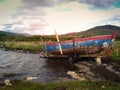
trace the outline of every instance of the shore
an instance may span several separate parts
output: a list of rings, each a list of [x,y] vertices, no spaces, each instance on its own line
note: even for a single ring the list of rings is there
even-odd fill
[[[118,83],[107,81],[106,82],[104,81],[97,82],[85,81],[79,81],[77,80],[65,82],[57,83],[41,84],[40,84],[33,82],[19,81],[20,80],[11,82],[12,85],[10,86],[6,86],[2,85],[0,86],[0,90],[119,90],[120,86],[120,84]]]
[[[3,90],[10,90],[14,88],[15,89],[24,90],[28,89],[29,90],[35,90],[36,88],[40,90],[74,90],[75,87],[77,90],[81,89],[88,90],[91,86],[91,90],[95,88],[99,90],[101,90],[101,88],[104,88],[109,90],[110,88],[114,88],[111,90],[116,90],[120,88],[120,69],[120,65],[119,56],[118,59],[114,59],[113,57],[108,57],[110,58],[104,58],[102,59],[102,63],[101,65],[97,65],[94,61],[94,59],[88,58],[87,59],[85,58],[78,60],[78,62],[73,64],[79,69],[73,70],[79,77],[85,78],[85,81],[77,80],[79,79],[74,79],[74,78],[69,81],[55,82],[54,83],[52,82],[47,84],[43,84],[34,82],[28,82],[25,80],[19,80],[18,78],[18,82],[13,80],[13,86],[8,86]],[[39,52],[44,51],[43,46],[42,47],[41,43],[37,43],[37,45],[36,46],[35,43],[36,42],[6,42],[6,43],[1,45],[1,48],[5,50],[9,50],[17,52],[28,53],[41,53]],[[118,47],[119,46],[117,42],[117,45],[114,47]],[[51,64],[55,63],[57,62],[53,61]],[[62,64],[61,60],[58,64]],[[0,89],[1,90],[2,90],[2,83]],[[10,75],[13,76],[14,76],[14,73]],[[35,45],[35,47],[33,49],[34,44]],[[32,85],[33,87],[28,87]],[[40,48],[35,48],[38,47]],[[67,61],[66,63],[68,64]],[[72,86],[73,84],[73,88]],[[67,71],[66,72],[67,74]],[[7,76],[7,73],[6,74]],[[25,85],[27,86],[24,86]]]
[[[1,48],[7,51],[12,50],[10,51],[15,51],[27,53],[36,53],[36,54],[41,52],[44,51],[44,47],[43,43],[39,42],[18,42],[10,41],[12,42],[6,41],[8,42],[0,42],[0,48]]]

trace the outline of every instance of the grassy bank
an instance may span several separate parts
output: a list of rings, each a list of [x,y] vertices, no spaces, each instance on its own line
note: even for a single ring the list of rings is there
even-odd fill
[[[65,82],[57,83],[41,84],[32,82],[20,81],[18,82],[14,82],[12,86],[8,86],[4,88],[0,87],[0,90],[118,90],[120,89],[120,85],[119,83],[107,82],[109,81],[105,82],[100,81],[102,82],[98,82],[82,81],[73,81]]]
[[[113,47],[112,56],[116,59],[120,60],[120,40],[116,41],[115,41],[113,45]]]
[[[7,49],[14,50],[18,50],[29,51],[33,52],[36,51],[41,52],[39,51],[44,51],[44,43],[38,42],[33,41],[35,42],[22,42],[10,41],[12,42],[7,41],[5,42],[0,42],[2,46],[6,48]]]
[[[1,40],[0,45],[4,45],[2,46],[6,48],[6,49],[15,50],[20,50],[34,52],[38,52],[46,50],[45,49],[44,43],[43,43],[36,41],[31,42],[27,41],[28,42],[18,41],[20,42],[16,41],[4,41],[6,42],[2,41]],[[120,60],[120,40],[118,40],[114,42],[113,46],[112,57],[116,58],[116,59]]]

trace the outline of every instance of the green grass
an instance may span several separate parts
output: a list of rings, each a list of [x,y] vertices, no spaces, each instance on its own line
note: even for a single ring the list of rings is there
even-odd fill
[[[16,73],[9,72],[5,72],[3,76],[6,77],[11,77],[16,76]]]
[[[3,45],[5,48],[13,50],[17,50],[30,51],[32,52],[37,51],[44,51],[45,50],[44,43],[38,42],[39,41],[28,42],[30,41],[24,42],[22,42],[18,41],[20,42],[16,41],[8,41],[4,42],[0,42],[0,45]],[[116,59],[120,60],[120,40],[118,40],[114,42],[113,46],[112,57],[114,57]]]
[[[115,44],[114,42],[113,47],[112,56],[116,59],[120,60],[120,39],[119,41],[115,41]]]
[[[72,81],[57,83],[41,84],[33,82],[20,81],[18,82],[13,83],[13,84],[12,86],[8,86],[3,89],[4,88],[0,88],[0,90],[118,90],[120,89],[120,85],[119,83],[115,83],[107,81],[108,82],[104,82],[100,81],[102,82],[98,82],[82,81]]]
[[[43,51],[44,50],[44,46],[43,43],[39,42],[34,42],[36,41],[32,42],[20,42],[12,41],[8,41],[6,42],[1,42],[1,43],[5,48],[13,50],[18,50],[31,51]]]

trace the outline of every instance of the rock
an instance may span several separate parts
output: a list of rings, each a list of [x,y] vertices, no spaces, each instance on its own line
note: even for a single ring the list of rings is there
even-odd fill
[[[69,71],[66,73],[72,77],[72,78],[80,80],[84,80],[86,79],[82,77],[77,74],[77,73],[73,71]]]
[[[101,86],[101,88],[105,88],[105,86]]]
[[[101,61],[101,58],[100,57],[96,57],[95,60],[99,66],[102,62]]]
[[[25,79],[28,81],[31,81],[37,79],[37,77],[33,77],[29,76]]]
[[[6,86],[12,86],[12,85],[9,79],[6,79],[4,82]]]

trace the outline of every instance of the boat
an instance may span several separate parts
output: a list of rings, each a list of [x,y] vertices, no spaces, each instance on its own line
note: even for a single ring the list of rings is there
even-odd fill
[[[45,46],[46,56],[48,58],[56,59],[61,58],[67,58],[72,57],[72,58],[77,56],[78,57],[96,57],[107,56],[111,55],[111,54],[113,43],[118,33],[119,32],[114,32],[113,34],[105,35],[94,36],[83,38],[74,38],[70,40],[61,41],[61,43],[59,40],[57,35],[56,39],[57,37],[57,42],[46,42]]]

